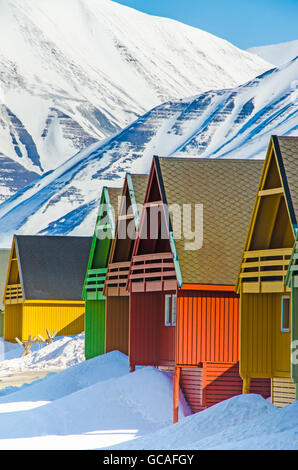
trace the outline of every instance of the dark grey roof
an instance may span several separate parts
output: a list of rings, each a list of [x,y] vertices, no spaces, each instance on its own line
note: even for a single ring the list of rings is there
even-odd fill
[[[25,300],[81,300],[81,295],[92,239],[91,237],[51,236],[40,236],[16,235],[15,238],[18,261],[19,261],[20,274]]]

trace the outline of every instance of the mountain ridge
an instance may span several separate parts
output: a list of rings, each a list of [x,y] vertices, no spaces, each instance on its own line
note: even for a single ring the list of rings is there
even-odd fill
[[[28,181],[33,180],[35,176],[54,169],[78,151],[93,143],[109,138],[149,110],[165,101],[199,93],[208,89],[218,89],[239,85],[272,66],[254,55],[239,49],[226,41],[211,34],[176,21],[149,15],[108,0],[54,0],[42,2],[38,0],[7,0],[1,2],[0,32],[0,163],[6,159],[13,168],[13,162],[21,165]],[[8,183],[18,177],[11,169],[7,187],[0,173],[0,198],[5,199],[21,186],[20,174],[17,183]]]
[[[153,108],[117,134],[103,143],[95,143],[75,155],[54,170],[47,173],[0,205],[0,243],[4,246],[8,245],[14,232],[22,233],[90,235],[93,231],[97,210],[98,199],[103,185],[120,186],[126,172],[144,173],[149,171],[152,155],[215,158],[264,158],[270,135],[298,135],[298,108],[297,91],[293,85],[298,73],[298,58],[280,68],[275,68],[235,88],[219,90],[213,90],[188,98],[166,102]]]

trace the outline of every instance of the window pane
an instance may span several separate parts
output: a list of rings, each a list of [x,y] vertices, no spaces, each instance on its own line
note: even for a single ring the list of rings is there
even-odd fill
[[[290,313],[290,301],[289,297],[283,297],[282,300],[282,322],[281,327],[282,325],[282,331],[289,331]]]
[[[176,320],[177,304],[177,297],[178,296],[174,295],[172,297],[172,325],[175,326],[176,326]]]
[[[171,325],[170,320],[170,305],[171,295],[166,295],[165,298],[165,326],[169,326]]]

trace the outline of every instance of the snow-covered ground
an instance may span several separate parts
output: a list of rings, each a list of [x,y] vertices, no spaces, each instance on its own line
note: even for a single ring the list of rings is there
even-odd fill
[[[0,391],[0,449],[226,449],[298,449],[298,402],[279,410],[268,401],[257,395],[242,395],[218,404],[200,413],[191,416],[181,395],[179,423],[172,425],[172,380],[170,375],[151,367],[138,368],[135,373],[128,373],[128,357],[117,351],[84,361],[83,354],[84,334],[76,336],[59,338],[51,345],[35,351],[26,358],[20,358],[21,348],[1,342],[1,349],[6,348],[5,359],[0,362],[0,372],[47,370],[47,360],[50,369],[62,369],[57,373],[50,373],[44,378],[18,388],[8,387]]]
[[[44,345],[34,345],[31,349],[32,353],[22,358],[21,355],[24,350],[17,344],[5,342],[0,338],[0,376],[12,372],[20,372],[28,370],[51,370],[64,369],[85,360],[84,353],[84,332],[78,335],[70,336],[56,337],[53,343],[45,347]]]

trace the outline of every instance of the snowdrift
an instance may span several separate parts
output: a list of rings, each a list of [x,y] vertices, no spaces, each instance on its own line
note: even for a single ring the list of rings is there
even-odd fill
[[[191,450],[232,449],[245,450],[256,449],[263,450],[298,449],[298,402],[281,409],[277,408],[259,395],[249,394],[237,396],[213,406],[201,412],[186,418],[178,423],[141,438],[115,446],[112,449],[186,449]]]

